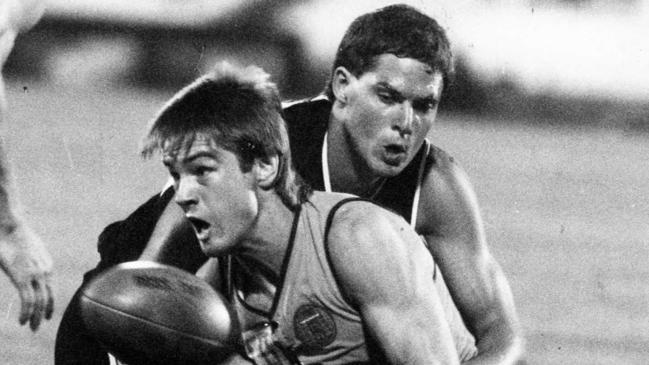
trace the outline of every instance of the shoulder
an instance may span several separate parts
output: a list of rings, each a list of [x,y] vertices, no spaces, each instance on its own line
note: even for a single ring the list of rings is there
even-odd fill
[[[310,104],[315,104],[323,102],[330,103],[328,98],[323,94],[321,94],[316,96],[312,97],[293,100],[288,100],[282,101],[282,107],[285,111],[288,110],[297,109],[301,108],[306,107]]]
[[[468,177],[462,166],[458,163],[456,159],[447,152],[434,145],[430,144],[430,148],[427,157],[426,165],[424,174],[423,187],[429,198],[443,198],[450,195],[451,197],[456,193],[461,193],[468,187],[469,181]]]
[[[328,238],[328,244],[331,252],[338,253],[344,258],[350,258],[354,256],[362,257],[367,254],[379,252],[391,252],[395,250],[405,249],[405,245],[400,248],[401,244],[411,240],[417,240],[417,235],[402,217],[371,202],[364,200],[355,200],[347,202],[339,207],[332,218]]]
[[[455,159],[451,154],[439,147],[429,142],[428,141],[429,148],[427,156],[426,167],[426,172],[440,172],[447,171],[451,170],[455,168],[459,168],[459,166]]]
[[[458,218],[462,216],[473,216],[477,214],[477,203],[472,185],[466,172],[456,159],[447,152],[438,147],[431,144],[426,163],[426,167],[421,188],[421,197],[419,205],[420,214],[417,222],[418,230],[421,234],[433,233],[439,229],[442,223],[454,221],[453,217]]]
[[[301,173],[315,168],[314,163],[318,158],[323,138],[327,130],[328,123],[331,107],[330,103],[326,98],[318,97],[283,103],[283,116],[286,121],[293,159],[296,164],[297,171]],[[303,160],[307,157],[308,161]]]
[[[331,108],[331,104],[324,94],[315,97],[296,100],[283,101],[282,105],[284,116],[290,124],[293,120],[307,117],[310,119],[316,116],[328,117]]]
[[[428,253],[420,238],[402,217],[367,201],[353,201],[342,205],[333,218],[327,242],[329,260],[343,289],[355,304],[383,301],[397,293],[406,293],[414,295],[415,289],[410,281],[416,274],[431,278],[434,270],[433,258]],[[417,279],[412,282],[422,282]]]
[[[346,202],[340,206],[335,213],[335,225],[337,229],[341,229],[349,227],[349,226],[358,228],[362,227],[367,223],[372,222],[376,219],[383,221],[387,221],[392,222],[396,220],[403,220],[401,217],[387,210],[368,200],[356,198],[355,196],[342,193],[325,193],[345,198],[350,198],[355,199]]]

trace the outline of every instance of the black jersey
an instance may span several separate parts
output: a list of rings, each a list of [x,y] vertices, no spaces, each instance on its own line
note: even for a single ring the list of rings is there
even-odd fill
[[[322,161],[322,152],[324,139],[327,129],[332,103],[322,96],[311,99],[287,104],[284,109],[284,116],[287,122],[293,162],[296,170],[314,190],[325,190]],[[418,200],[418,193],[423,177],[424,170],[433,154],[429,154],[430,145],[427,140],[422,146],[408,166],[399,174],[386,180],[377,193],[372,197],[373,201],[401,215],[414,226],[413,218],[415,218]]]

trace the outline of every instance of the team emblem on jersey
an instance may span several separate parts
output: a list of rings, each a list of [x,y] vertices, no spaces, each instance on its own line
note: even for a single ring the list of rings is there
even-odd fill
[[[312,352],[320,350],[333,342],[336,337],[337,332],[335,322],[331,314],[323,308],[315,305],[305,304],[298,308],[294,315],[293,322],[294,330],[296,338],[302,343],[300,347],[306,351]]]

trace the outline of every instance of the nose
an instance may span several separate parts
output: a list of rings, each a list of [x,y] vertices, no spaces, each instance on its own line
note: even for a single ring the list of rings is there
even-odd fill
[[[185,212],[192,206],[198,203],[198,199],[194,187],[195,184],[191,181],[191,178],[185,177],[180,177],[176,182],[174,186],[175,190],[174,200]]]
[[[412,104],[408,101],[404,101],[401,105],[398,117],[396,119],[393,128],[399,132],[402,137],[408,136],[413,133],[413,124],[415,121],[416,116]]]

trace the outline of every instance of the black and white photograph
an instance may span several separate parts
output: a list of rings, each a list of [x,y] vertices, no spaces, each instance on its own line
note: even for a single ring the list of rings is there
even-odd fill
[[[0,365],[322,364],[649,365],[649,0],[66,0],[0,0],[0,298]]]

